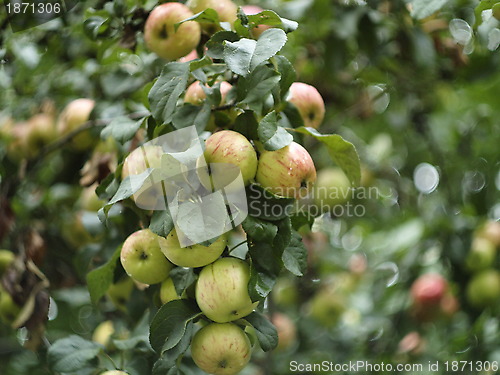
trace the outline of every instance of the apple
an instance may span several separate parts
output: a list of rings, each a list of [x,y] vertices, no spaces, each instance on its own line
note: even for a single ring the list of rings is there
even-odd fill
[[[211,323],[202,328],[195,334],[191,343],[191,351],[192,359],[198,367],[207,373],[217,375],[234,375],[241,371],[248,363],[251,357],[251,347],[250,340],[242,329],[233,323]]]
[[[218,13],[219,22],[228,22],[232,26],[234,22],[237,18],[237,5],[230,0],[189,0],[186,4],[195,14],[203,11],[209,8],[213,9]],[[213,34],[215,32],[220,30],[220,27],[214,24],[205,23],[201,26],[205,32],[209,34]]]
[[[176,292],[175,286],[171,277],[169,277],[161,283],[160,292],[160,299],[163,305],[171,301],[182,298],[182,296],[178,295],[177,290]]]
[[[279,278],[273,288],[271,293],[273,302],[276,303],[277,306],[289,308],[295,305],[299,304],[299,296],[298,289],[293,280],[289,278]]]
[[[176,31],[174,27],[175,24],[193,16],[193,14],[189,8],[183,4],[175,2],[168,2],[155,7],[149,15],[145,24],[144,35],[144,39],[148,48],[162,58],[171,61],[178,59],[189,54],[192,50],[196,48],[200,40],[201,34],[201,29],[199,24],[194,21],[189,21],[181,24]]]
[[[193,49],[190,53],[184,56],[177,60],[180,62],[190,62],[199,58],[199,56],[196,50],[197,49]]]
[[[286,315],[282,313],[277,312],[272,315],[271,321],[275,326],[277,330],[278,336],[278,345],[276,349],[278,351],[287,349],[296,341],[297,337],[296,327],[294,322]]]
[[[287,100],[296,106],[303,120],[306,127],[318,128],[321,124],[325,115],[325,105],[322,97],[315,87],[305,83],[299,82],[294,82],[290,87]]]
[[[258,162],[256,152],[249,140],[244,136],[237,132],[229,130],[223,130],[213,134],[206,140],[204,156],[207,164],[216,163],[227,163],[235,165],[240,169],[244,184],[247,185],[253,180],[256,174]],[[200,175],[200,179],[203,183],[204,180]],[[215,189],[223,187],[219,186]]]
[[[497,3],[493,5],[492,9],[492,13],[493,17],[497,20],[500,20],[500,3]]]
[[[426,342],[417,331],[412,331],[403,337],[403,339],[399,342],[398,347],[398,353],[408,353],[414,355],[420,355],[425,350]]]
[[[96,189],[99,184],[95,183],[88,187],[83,188],[78,199],[77,205],[83,210],[93,212],[98,212],[100,208],[104,206],[105,202],[102,200],[100,200],[96,193]]]
[[[166,239],[155,234],[150,229],[142,229],[130,235],[125,241],[121,250],[120,259],[123,267],[129,276],[135,280],[145,284],[154,284],[162,282],[168,277],[169,273],[173,266],[161,252],[161,247],[166,247]]]
[[[492,243],[493,243],[495,247],[499,248],[500,246],[500,222],[498,221],[489,220],[480,228],[477,234],[478,237],[482,237],[487,239]]]
[[[28,143],[34,147],[39,147],[52,141],[56,138],[57,133],[55,125],[56,121],[53,114],[46,113],[40,113],[31,117],[28,121],[28,126],[30,127],[30,131]]]
[[[264,151],[260,154],[256,177],[256,181],[273,193],[285,197],[291,198],[293,197],[298,198],[306,196],[316,179],[316,171],[313,160],[305,148],[296,142],[292,142],[291,144],[276,151]]]
[[[64,108],[59,117],[57,123],[57,130],[60,136],[63,136],[77,129],[89,120],[95,105],[95,100],[85,98],[81,98],[72,101]],[[81,150],[87,149],[94,144],[94,140],[90,133],[89,128],[83,132],[79,134],[72,139],[72,144],[76,149]]]
[[[0,290],[0,318],[4,323],[9,324],[14,323],[19,314],[21,310],[21,306],[17,305],[8,292],[4,290]]]
[[[132,292],[134,288],[134,282],[130,277],[126,277],[111,285],[108,289],[107,294],[112,303],[119,309],[123,310],[125,309],[125,305],[129,299]]]
[[[325,327],[332,327],[337,324],[346,309],[346,305],[345,296],[333,288],[323,288],[316,292],[316,293],[310,301],[308,307],[310,316],[316,321]]]
[[[100,344],[104,347],[108,349],[112,346],[111,339],[112,336],[115,331],[114,325],[112,320],[106,320],[108,321],[101,322],[95,329],[92,335],[92,341]]]
[[[14,261],[15,260],[15,256],[13,252],[9,250],[2,249],[1,251],[0,249],[0,277]]]
[[[265,10],[259,6],[253,5],[244,5],[241,7],[246,15],[255,15]],[[261,34],[266,30],[272,27],[268,25],[258,25],[258,26],[252,29],[251,32],[252,37],[256,39],[258,39]]]
[[[481,308],[492,306],[497,306],[500,298],[500,273],[494,269],[487,269],[475,275],[467,285],[466,296],[470,304],[476,307]]]
[[[10,138],[7,144],[7,155],[9,159],[15,162],[19,162],[21,160],[26,158],[29,159],[34,157],[37,153],[38,149],[30,147],[29,140],[30,128],[28,122],[19,122],[14,124],[11,130]]]
[[[209,246],[204,246],[200,244],[197,244],[185,247],[181,247],[176,229],[174,229],[166,237],[165,247],[162,246],[161,250],[168,260],[177,266],[194,268],[206,266],[218,259],[226,247],[227,243],[227,237],[225,234],[221,235],[218,239]]]
[[[489,239],[481,237],[475,237],[472,242],[471,248],[466,258],[466,265],[469,270],[476,271],[483,269],[488,268],[492,266],[495,260],[497,251],[495,246]]]
[[[161,146],[146,145],[134,149],[126,158],[123,164],[122,175],[122,180],[131,175],[138,175],[144,172],[149,168],[161,168],[161,160],[163,153]],[[155,208],[159,201],[163,202],[164,198],[162,184],[155,181],[152,178],[145,181],[144,185],[132,196],[132,198],[140,208],[149,209]]]
[[[195,81],[187,88],[184,99],[184,103],[189,103],[195,105],[202,105],[206,98],[206,94],[199,82]],[[225,104],[228,92],[232,89],[232,85],[226,81],[221,81],[220,84],[221,101],[219,105]]]
[[[331,209],[338,205],[345,203],[351,198],[352,193],[350,181],[339,167],[330,167],[320,170],[318,173],[316,183],[313,190],[315,203],[324,211]]]
[[[448,283],[441,275],[433,273],[429,273],[421,276],[416,280],[414,282],[411,287],[411,295],[415,304],[430,307],[438,305],[441,301],[448,289]]]
[[[204,267],[200,273],[196,286],[195,296],[199,307],[204,314],[210,319],[216,322],[221,323],[233,321],[244,317],[252,312],[259,302],[252,303],[248,291],[248,284],[250,277],[250,270],[248,264],[240,259],[230,257],[226,257],[218,260],[211,264]]]

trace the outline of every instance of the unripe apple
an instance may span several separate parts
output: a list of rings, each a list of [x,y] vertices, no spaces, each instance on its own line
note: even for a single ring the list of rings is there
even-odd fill
[[[6,270],[14,261],[15,260],[15,256],[13,252],[9,250],[2,249],[1,251],[0,249],[0,277]]]
[[[255,308],[259,302],[252,303],[248,291],[248,285],[250,277],[250,272],[248,264],[241,259],[226,257],[218,260],[211,264],[204,267],[200,273],[196,286],[195,294],[198,305],[203,313],[210,319],[216,322],[221,323],[233,321],[244,317],[251,313]]]
[[[69,103],[61,113],[57,122],[57,130],[60,136],[63,136],[75,130],[88,121],[89,121],[91,113],[95,105],[95,101],[90,99],[80,98]],[[72,141],[72,145],[79,150],[83,150],[88,148],[94,144],[94,141],[89,130],[86,130],[74,137]]]
[[[309,190],[313,185],[316,179],[316,171],[313,160],[305,148],[296,142],[292,142],[291,144],[276,151],[265,151],[260,154],[256,177],[256,181],[273,193],[285,197],[291,198],[293,197],[298,198],[306,196]]]
[[[497,251],[495,246],[489,239],[481,237],[475,237],[472,242],[471,248],[466,258],[466,265],[469,270],[476,271],[491,267],[494,263]]]
[[[54,115],[46,113],[40,113],[31,117],[28,121],[28,125],[30,129],[28,139],[28,143],[30,147],[39,148],[44,145],[51,142],[55,139],[57,134],[55,126],[56,121],[55,120]]]
[[[218,16],[220,22],[229,22],[232,26],[234,22],[237,18],[237,5],[230,0],[189,0],[186,4],[195,14],[203,11],[209,8],[213,9],[217,12]],[[205,33],[212,34],[221,29],[214,24],[209,24],[205,23],[201,25]]]
[[[9,293],[4,290],[0,290],[0,319],[6,324],[11,324],[15,321],[19,314],[21,310],[21,306],[17,305],[14,301]]]
[[[201,35],[201,30],[199,24],[194,21],[183,22],[176,31],[174,25],[194,15],[189,8],[182,3],[172,2],[167,2],[154,8],[148,17],[145,24],[144,37],[147,47],[159,56],[167,60],[175,60],[187,55],[198,45]]]
[[[251,357],[251,347],[250,340],[242,329],[233,323],[211,323],[200,329],[194,336],[191,345],[191,353],[193,360],[198,367],[209,374],[220,375],[234,375],[241,371],[248,363]]]
[[[256,153],[250,141],[244,136],[237,132],[229,130],[223,130],[213,134],[206,140],[204,156],[207,164],[214,163],[227,163],[235,165],[240,169],[244,184],[247,185],[253,180],[256,174],[258,162]],[[216,186],[215,189],[221,188],[223,186]],[[200,179],[203,183],[203,180],[200,175]]]
[[[277,280],[277,281],[271,292],[273,301],[277,306],[289,308],[295,305],[299,305],[299,296],[298,289],[292,279],[286,278],[281,278]]]
[[[344,294],[332,288],[322,288],[315,294],[309,303],[309,313],[312,318],[325,327],[331,327],[337,324],[337,323],[346,309],[346,303]]]
[[[321,124],[325,115],[325,105],[322,97],[316,88],[308,84],[299,82],[294,82],[289,89],[288,101],[296,106],[303,120],[306,127],[318,128]]]
[[[130,277],[126,277],[111,285],[108,289],[107,294],[112,303],[118,308],[124,310],[125,308],[125,304],[127,303],[134,288],[134,281]]]
[[[161,247],[166,247],[166,239],[155,234],[150,229],[142,229],[130,235],[125,241],[121,250],[120,259],[123,267],[129,276],[142,283],[149,284],[153,284],[160,283],[168,277],[169,273],[173,266],[161,252]]]
[[[30,128],[28,122],[19,122],[14,124],[11,130],[10,138],[7,144],[7,156],[11,161],[18,162],[23,159],[27,158],[29,159],[34,157],[38,152],[38,148],[30,147],[29,140]]]
[[[189,267],[193,268],[206,266],[218,259],[223,252],[227,244],[227,237],[225,234],[221,235],[218,239],[209,246],[204,246],[200,244],[196,244],[185,247],[181,247],[177,233],[175,229],[170,232],[166,238],[165,247],[162,247],[162,251],[169,261],[176,265],[183,267]]]
[[[254,15],[259,13],[263,11],[264,9],[259,6],[253,5],[244,5],[241,7],[246,15]],[[252,29],[251,32],[252,37],[256,39],[258,39],[263,32],[268,29],[272,27],[268,25],[258,25],[258,26]]]
[[[183,296],[178,295],[177,291],[176,291],[174,283],[171,277],[169,277],[161,283],[160,292],[160,299],[162,304],[165,304],[169,302],[175,300],[183,298],[181,297]]]
[[[471,305],[480,308],[484,308],[490,306],[498,306],[500,295],[500,273],[494,269],[487,269],[475,275],[474,276],[467,286],[466,292],[466,296]]]
[[[325,211],[326,211],[346,202],[351,198],[351,185],[349,180],[344,173],[339,167],[331,167],[320,170],[318,173],[316,183],[314,187],[314,202]]]
[[[276,350],[284,350],[288,348],[296,342],[297,336],[296,327],[294,322],[286,315],[282,313],[277,312],[272,315],[271,322],[275,325],[278,335],[278,345]]]
[[[111,338],[115,330],[112,320],[106,320],[108,321],[101,322],[95,329],[92,335],[92,341],[100,344],[105,348],[109,349],[111,345]]]
[[[122,175],[122,180],[131,175],[138,175],[143,173],[149,168],[161,168],[161,160],[163,153],[161,146],[156,146],[148,145],[136,148],[127,156],[123,164]],[[132,198],[140,208],[149,209],[155,208],[157,203],[164,200],[162,185],[148,179],[144,184],[132,197]]]

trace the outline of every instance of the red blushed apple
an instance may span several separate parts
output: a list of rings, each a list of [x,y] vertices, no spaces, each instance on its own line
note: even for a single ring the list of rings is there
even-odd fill
[[[263,11],[264,9],[258,6],[254,5],[245,5],[241,7],[246,15],[254,15],[259,13]],[[258,25],[258,26],[252,29],[251,31],[251,35],[256,39],[258,39],[261,34],[266,30],[270,28],[272,26],[266,25]]]
[[[195,105],[202,105],[206,98],[206,94],[199,82],[196,81],[187,88],[184,99],[184,103],[189,103]],[[232,88],[231,84],[223,80],[220,84],[221,101],[220,101],[219,105],[223,105],[226,101],[226,97],[228,93]]]
[[[200,40],[201,34],[201,29],[198,23],[194,21],[189,21],[182,24],[175,30],[174,25],[194,15],[189,8],[183,4],[175,2],[168,2],[155,7],[145,22],[144,37],[147,47],[161,57],[167,60],[176,60],[188,54],[195,49]]]
[[[292,142],[291,144],[276,151],[264,151],[260,154],[256,177],[257,182],[274,194],[290,198],[294,197],[299,198],[305,196],[316,180],[316,171],[313,160],[305,148],[296,142]]]
[[[190,53],[182,57],[177,61],[182,62],[189,62],[198,59],[199,57],[197,52],[196,49],[193,49]]]
[[[237,18],[237,5],[230,0],[189,0],[186,4],[194,13],[198,13],[203,11],[209,8],[213,9],[217,12],[219,21],[222,22],[228,22],[232,26],[234,22]],[[218,25],[214,24],[209,24],[205,23],[202,27],[205,32],[211,34],[221,29]]]
[[[299,82],[294,82],[290,88],[288,101],[296,106],[303,120],[306,127],[318,128],[324,119],[325,113],[325,105],[322,97],[316,88],[308,84]]]
[[[428,306],[432,306],[436,305],[440,303],[448,288],[448,284],[446,280],[439,274],[430,273],[421,276],[414,282],[411,288],[411,294],[413,299],[416,304]]]

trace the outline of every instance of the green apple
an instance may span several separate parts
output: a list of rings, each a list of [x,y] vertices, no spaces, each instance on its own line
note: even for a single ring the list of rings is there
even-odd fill
[[[253,180],[256,174],[258,162],[256,152],[249,140],[241,134],[237,132],[229,130],[223,130],[213,134],[206,140],[204,156],[207,164],[216,163],[228,163],[237,166],[241,172],[244,184],[247,185]],[[200,180],[203,180],[200,175]],[[216,189],[222,186],[217,186]]]
[[[243,4],[242,9],[246,15],[255,15],[265,10],[259,6],[253,5],[244,5]],[[253,38],[258,39],[261,34],[266,30],[272,27],[268,25],[258,25],[257,27],[253,28],[250,32]]]
[[[475,237],[472,242],[471,248],[466,258],[466,265],[469,270],[476,271],[483,269],[488,268],[492,266],[495,260],[497,251],[495,246],[489,239],[481,237]]]
[[[475,275],[471,280],[467,286],[466,292],[466,296],[471,305],[480,308],[491,306],[498,306],[500,295],[500,273],[494,269],[487,269]]]
[[[230,0],[189,0],[186,4],[195,14],[203,11],[209,8],[213,9],[217,12],[218,16],[220,22],[229,22],[232,26],[237,17],[237,5]],[[205,32],[209,34],[213,34],[215,32],[220,30],[220,28],[214,24],[204,23],[202,27]]]
[[[306,196],[316,180],[316,171],[313,160],[305,148],[296,142],[292,142],[291,144],[276,151],[263,151],[260,155],[256,177],[256,181],[273,193],[280,196],[292,198],[293,197],[298,198]]]
[[[289,89],[288,101],[296,106],[303,120],[306,127],[318,128],[321,124],[325,115],[325,105],[322,97],[316,88],[308,84],[298,82],[294,82]]]
[[[4,290],[0,290],[0,318],[3,322],[7,324],[11,324],[15,321],[19,314],[21,310],[21,306],[17,305],[14,301],[9,293]]]
[[[138,175],[144,172],[149,168],[161,168],[161,160],[163,153],[161,146],[156,146],[148,145],[136,148],[127,156],[123,164],[122,173],[122,180],[131,175]],[[153,179],[147,179],[144,184],[132,197],[136,204],[142,208],[149,209],[156,207],[157,203],[164,200],[162,185],[160,183],[156,183]]]
[[[318,173],[316,183],[313,190],[315,203],[325,211],[331,209],[337,205],[343,204],[349,200],[351,196],[351,185],[349,180],[341,169],[337,167],[330,167],[320,170]]]
[[[284,307],[289,308],[295,305],[299,304],[299,296],[298,289],[293,280],[289,278],[279,278],[276,283],[272,290],[272,298],[276,305],[280,307]]]
[[[150,229],[142,229],[130,235],[125,241],[121,250],[120,259],[123,267],[129,276],[135,280],[147,284],[154,284],[162,282],[168,277],[169,273],[173,266],[161,252],[161,247],[166,247],[166,239],[155,234]]]
[[[500,3],[497,3],[493,5],[492,9],[492,13],[493,17],[497,20],[500,20]]]
[[[92,335],[92,341],[100,344],[104,347],[108,349],[111,347],[111,338],[115,330],[113,323],[114,322],[110,320],[106,320],[108,321],[101,322],[95,329]]]
[[[130,298],[130,296],[134,288],[134,281],[128,276],[123,278],[116,283],[112,284],[108,289],[107,294],[112,303],[118,308],[122,310],[125,310],[125,305]]]
[[[95,105],[95,101],[87,98],[80,98],[69,103],[61,113],[57,122],[57,131],[60,136],[64,136],[80,127],[90,119],[91,112],[93,111]],[[95,143],[95,141],[89,130],[86,130],[79,134],[72,139],[72,144],[76,149],[81,150],[87,149]]]
[[[4,273],[9,266],[14,262],[15,258],[15,256],[13,252],[9,250],[2,249],[1,251],[0,249],[0,276]]]
[[[248,264],[240,259],[230,257],[226,257],[218,260],[211,264],[204,267],[200,273],[196,286],[195,294],[198,305],[203,313],[210,319],[216,322],[221,323],[233,321],[244,317],[252,312],[259,302],[252,303],[248,291],[248,285],[250,277],[250,272]]]
[[[160,292],[160,299],[163,305],[169,302],[175,300],[180,299],[183,297],[179,295],[178,295],[177,291],[176,291],[174,283],[171,277],[169,277],[161,283]]]
[[[188,54],[197,47],[201,36],[201,29],[199,24],[194,21],[189,21],[182,24],[175,30],[175,24],[193,16],[193,14],[189,8],[182,3],[172,2],[167,2],[155,7],[149,15],[145,24],[144,35],[144,39],[148,48],[162,58],[170,61],[178,59]]]
[[[251,357],[251,347],[250,340],[242,329],[233,323],[211,323],[200,329],[194,336],[191,345],[191,351],[192,359],[198,367],[207,373],[217,375],[234,375],[241,371],[248,363]]]
[[[285,350],[295,343],[297,338],[297,333],[295,323],[286,315],[282,313],[277,312],[272,315],[271,322],[275,325],[278,335],[278,345],[276,349],[277,351]]]
[[[346,302],[344,294],[332,288],[322,288],[315,294],[309,302],[309,314],[317,322],[326,327],[332,327],[337,323],[346,309]]]
[[[218,239],[209,246],[204,246],[200,244],[197,244],[185,247],[181,247],[177,233],[175,229],[170,232],[166,238],[165,247],[162,247],[162,251],[169,261],[178,266],[195,268],[205,266],[217,260],[223,252],[227,244],[227,237],[225,234],[221,235]]]

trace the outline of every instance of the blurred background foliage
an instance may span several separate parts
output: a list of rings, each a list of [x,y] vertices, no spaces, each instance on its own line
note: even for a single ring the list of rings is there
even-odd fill
[[[309,254],[309,272],[302,278],[282,276],[269,302],[270,315],[280,313],[291,322],[291,341],[271,354],[258,354],[243,374],[289,374],[290,360],[314,364],[326,360],[339,363],[364,359],[373,363],[426,363],[437,360],[500,361],[500,299],[479,307],[467,293],[471,281],[480,271],[466,265],[472,244],[486,222],[500,219],[500,121],[500,57],[495,39],[498,21],[488,16],[480,27],[475,27],[477,0],[440,1],[444,6],[418,20],[418,2],[392,1],[264,0],[251,2],[300,23],[282,53],[293,62],[300,80],[316,86],[326,102],[327,110],[321,133],[337,133],[355,144],[362,162],[364,187],[375,187],[376,194],[350,202],[363,208],[362,215],[325,215],[315,221],[312,232],[304,234]],[[0,144],[2,199],[0,226],[0,248],[31,250],[51,284],[51,306],[44,344],[74,333],[90,339],[100,321],[113,320],[118,343],[108,350],[132,374],[150,374],[147,351],[141,341],[144,335],[142,312],[152,299],[135,289],[125,308],[109,299],[93,308],[84,284],[86,273],[103,259],[108,259],[137,221],[132,208],[126,206],[112,216],[114,231],[104,230],[96,216],[81,206],[82,183],[80,171],[93,152],[63,149],[27,164],[7,157],[9,139]],[[0,114],[4,127],[10,117],[20,123],[49,107],[59,112],[73,99],[85,97],[96,99],[95,119],[107,119],[144,110],[149,83],[159,74],[164,63],[145,49],[141,31],[147,12],[157,4],[153,0],[80,1],[73,10],[54,21],[14,34],[0,15]],[[26,332],[0,325],[0,373],[8,375],[49,374],[43,347],[37,353],[22,349]],[[441,316],[425,320],[416,312],[409,288],[422,273],[439,272],[448,282],[453,306]],[[319,170],[332,164],[325,150],[310,140],[307,145]],[[488,268],[500,270],[500,259],[497,253]],[[137,339],[134,344],[120,338],[120,332]],[[111,368],[105,357],[95,368]],[[119,162],[127,150],[115,149]],[[478,289],[495,288],[489,283]],[[186,368],[186,373],[197,373],[193,368]]]

